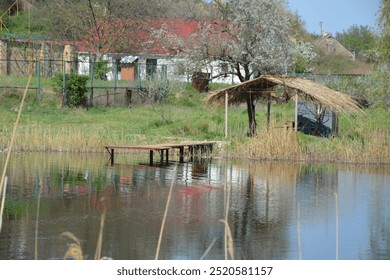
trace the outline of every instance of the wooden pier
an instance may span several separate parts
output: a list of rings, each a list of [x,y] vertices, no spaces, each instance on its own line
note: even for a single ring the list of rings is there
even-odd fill
[[[134,146],[123,146],[107,145],[103,147],[108,151],[110,157],[109,161],[111,165],[114,165],[115,157],[115,150],[140,150],[149,151],[149,164],[152,166],[154,162],[154,152],[158,152],[160,156],[160,165],[167,164],[169,161],[169,150],[177,149],[179,153],[179,162],[182,163],[184,162],[184,155],[186,150],[191,159],[195,156],[199,154],[211,154],[213,149],[213,145],[217,143],[216,141],[199,141],[195,142],[169,143],[152,145]]]

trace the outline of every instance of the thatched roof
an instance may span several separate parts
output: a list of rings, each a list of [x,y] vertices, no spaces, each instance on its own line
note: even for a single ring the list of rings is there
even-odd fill
[[[237,104],[246,102],[248,93],[251,93],[252,98],[267,98],[269,94],[275,97],[276,95],[276,89],[278,85],[284,96],[288,98],[293,98],[297,93],[300,98],[321,104],[329,108],[338,113],[345,112],[357,113],[362,111],[356,102],[352,98],[347,95],[316,83],[312,81],[300,78],[290,77],[260,76],[260,77],[228,88],[212,92],[208,99],[208,103],[222,105],[225,103],[225,94],[228,93],[228,100],[229,104]]]

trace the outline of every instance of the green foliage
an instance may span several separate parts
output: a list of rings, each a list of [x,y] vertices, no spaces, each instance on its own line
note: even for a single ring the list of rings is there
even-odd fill
[[[390,75],[389,70],[378,70],[369,75],[369,85],[371,85],[367,87],[368,92],[368,96],[373,104],[378,107],[382,107],[388,109],[390,105],[390,81],[389,77]]]
[[[75,73],[71,73],[69,74],[65,74],[65,85],[66,83],[65,89],[66,95],[64,96],[62,101],[65,106],[75,107],[86,106],[86,100],[87,102],[86,94],[88,90],[86,83],[90,77],[83,75],[79,75]],[[54,90],[56,92],[63,95],[63,82],[64,75],[61,73],[56,73],[53,78]]]
[[[292,52],[292,59],[290,67],[291,67],[293,72],[298,73],[308,73],[313,71],[312,67],[312,63],[314,62],[317,57],[317,54],[313,52],[314,46],[309,43],[307,44],[296,44],[293,49]]]
[[[7,29],[4,29],[3,32],[9,32],[13,34],[24,35],[37,35],[48,34],[49,29],[49,25],[45,24],[43,15],[41,15],[40,20],[34,20],[35,17],[24,12],[20,11],[19,13],[9,17],[6,16],[2,18],[3,22]],[[3,14],[0,10],[0,15]]]
[[[108,62],[106,61],[96,61],[98,62],[94,62],[93,67],[94,78],[97,79],[103,80],[107,80],[107,75],[112,69],[112,68],[108,66]]]
[[[343,77],[327,85],[332,88],[339,91],[344,92],[350,95],[359,101],[365,103],[367,102],[369,106],[387,108],[390,106],[390,82],[389,78],[388,78],[390,74],[388,70],[377,70],[372,73],[368,75],[359,77]]]
[[[379,10],[378,19],[378,24],[380,28],[381,32],[381,36],[379,44],[379,51],[381,60],[386,63],[390,64],[390,0],[381,0],[381,5]]]
[[[351,51],[355,51],[358,57],[364,58],[365,52],[372,50],[376,45],[376,41],[377,37],[374,31],[367,26],[363,26],[353,25],[348,30],[341,33],[336,33],[336,39],[344,46]]]

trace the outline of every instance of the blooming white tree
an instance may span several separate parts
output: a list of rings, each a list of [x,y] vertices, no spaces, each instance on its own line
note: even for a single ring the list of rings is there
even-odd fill
[[[314,47],[311,43],[305,43],[299,42],[294,45],[294,46],[292,50],[292,55],[290,68],[296,73],[309,73],[313,71],[312,64],[316,59],[319,56],[313,51]]]
[[[289,28],[289,19],[285,1],[281,0],[213,0],[220,14],[219,18],[213,21],[201,23],[201,32],[193,35],[187,47],[187,52],[194,70],[199,70],[213,62],[219,63],[224,70],[223,73],[217,73],[216,75],[232,74],[237,76],[241,82],[249,80],[253,77],[264,74],[285,74],[290,62],[291,46],[288,34]],[[255,109],[255,99],[248,92],[247,103],[249,123],[249,135],[253,136],[256,130]]]

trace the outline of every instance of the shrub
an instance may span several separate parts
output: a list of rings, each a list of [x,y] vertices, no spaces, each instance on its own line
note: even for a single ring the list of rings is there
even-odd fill
[[[54,85],[54,91],[61,95],[62,95],[62,105],[64,106],[75,107],[86,106],[87,100],[86,94],[88,90],[86,83],[90,77],[83,75],[79,75],[75,73],[65,74],[65,84],[66,94],[67,95],[63,96],[63,83],[64,75],[61,73],[56,73],[53,79]]]
[[[107,80],[107,75],[112,69],[112,68],[108,66],[108,61],[98,61],[93,64],[93,70],[94,78],[97,79],[103,80]]]

